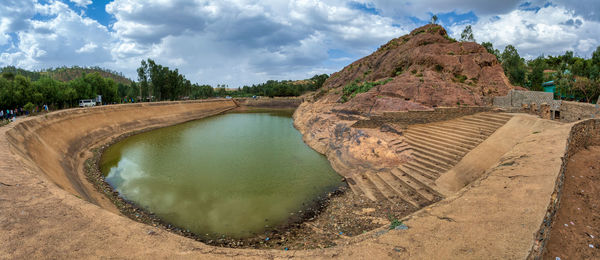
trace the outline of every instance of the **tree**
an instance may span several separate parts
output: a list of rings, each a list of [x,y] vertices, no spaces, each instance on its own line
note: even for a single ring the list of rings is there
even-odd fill
[[[138,77],[138,81],[140,84],[140,89],[139,96],[141,96],[142,100],[143,100],[147,99],[145,98],[151,95],[149,88],[148,77],[148,65],[145,60],[141,60],[141,66],[137,69]]]
[[[431,19],[431,24],[437,24],[438,18],[438,16],[437,15],[433,15]]]
[[[502,66],[509,79],[512,84],[523,86],[525,82],[525,67],[524,60],[519,56],[518,52],[515,47],[511,45],[507,45],[504,51],[501,56],[502,60]]]
[[[528,75],[529,87],[531,90],[535,90],[537,91],[542,90],[542,86],[541,86],[544,80],[544,75],[543,71],[545,70],[546,66],[545,60],[543,56],[540,56],[535,59],[528,62],[528,66],[531,70],[531,71]]]
[[[461,36],[460,40],[463,42],[475,42],[475,39],[473,34],[471,25],[467,25],[461,34]]]
[[[494,48],[491,42],[484,42],[481,44],[488,52],[489,53],[495,55],[497,59],[500,59],[500,55],[499,50],[495,49]]]
[[[593,82],[587,78],[585,77],[576,77],[574,82],[572,84],[573,90],[578,93],[576,93],[584,98],[586,102],[587,102],[597,101],[593,99],[598,95],[599,90],[597,82]]]
[[[592,61],[593,65],[598,66],[600,66],[600,47],[599,45],[593,53],[592,56]]]

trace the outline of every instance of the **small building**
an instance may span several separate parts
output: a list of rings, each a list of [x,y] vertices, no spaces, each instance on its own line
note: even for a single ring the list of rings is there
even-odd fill
[[[552,81],[544,82],[542,85],[544,92],[556,93],[556,86],[553,80]]]

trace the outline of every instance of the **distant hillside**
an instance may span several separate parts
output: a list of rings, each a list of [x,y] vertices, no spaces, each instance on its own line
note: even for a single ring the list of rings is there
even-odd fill
[[[35,81],[43,77],[49,77],[56,80],[67,82],[82,76],[84,74],[88,74],[98,72],[103,77],[113,79],[117,83],[128,85],[133,81],[125,77],[122,73],[98,67],[80,67],[76,66],[72,67],[64,67],[54,68],[38,71],[30,71],[10,66],[0,68],[0,73],[12,73],[16,75],[22,75],[28,77],[33,81]]]

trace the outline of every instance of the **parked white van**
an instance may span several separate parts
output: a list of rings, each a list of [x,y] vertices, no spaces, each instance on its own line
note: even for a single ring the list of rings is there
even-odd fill
[[[87,99],[83,100],[79,100],[79,107],[91,107],[96,105],[96,104],[95,100],[91,99]]]

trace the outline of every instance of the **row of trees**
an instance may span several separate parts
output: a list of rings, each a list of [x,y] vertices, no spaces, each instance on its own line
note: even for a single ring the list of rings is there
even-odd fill
[[[103,101],[111,103],[119,101],[118,91],[122,84],[116,84],[113,79],[101,77],[98,73],[88,74],[74,80],[67,82],[63,82],[49,78],[44,78],[34,81],[23,75],[8,73],[4,72],[0,78],[0,108],[5,109],[24,108],[28,103],[39,106],[46,105],[52,108],[63,108],[76,106],[79,99],[91,99],[99,95],[103,95]]]
[[[554,81],[558,91],[560,98],[569,99],[573,99],[588,102],[596,102],[600,93],[600,46],[594,51],[591,58],[587,59],[574,56],[573,51],[566,51],[563,55],[551,56],[546,56],[542,55],[534,59],[526,60],[520,56],[516,48],[512,45],[507,45],[503,51],[494,48],[492,42],[483,42],[482,44],[490,54],[494,54],[502,65],[503,69],[511,84],[525,87],[529,89],[538,91],[543,90],[542,83],[549,81]],[[467,25],[461,34],[460,41],[474,42],[475,40],[471,26]]]
[[[150,59],[142,61],[140,67],[137,69],[140,91],[139,95],[145,100],[151,99],[156,101],[169,100],[174,100],[188,98],[196,99],[217,96],[267,96],[271,97],[278,96],[298,96],[308,91],[313,91],[321,87],[325,81],[329,77],[327,74],[317,75],[307,80],[295,81],[286,80],[282,81],[270,80],[264,83],[256,85],[239,87],[237,91],[228,89],[226,85],[219,85],[214,89],[208,85],[203,85],[193,84],[177,71],[161,65]]]
[[[591,58],[587,59],[579,57],[575,57],[572,51],[566,51],[563,55],[551,56],[540,56],[534,59],[526,60],[520,56],[516,48],[511,45],[507,45],[502,53],[498,50],[493,48],[492,44],[486,41],[482,45],[491,53],[497,56],[502,65],[503,69],[511,84],[525,87],[529,89],[538,91],[543,90],[542,83],[553,80],[562,98],[573,99],[588,102],[596,102],[600,93],[600,46],[594,51]]]
[[[256,95],[273,97],[274,96],[298,96],[308,91],[314,91],[322,87],[324,83],[329,77],[326,73],[320,75],[316,75],[307,80],[295,81],[286,80],[282,81],[270,80],[261,84],[243,87],[238,89],[238,93],[241,95]]]
[[[142,61],[138,70],[138,82],[130,82],[128,85],[113,79],[122,75],[111,75],[105,77],[107,70],[98,71],[91,73],[82,72],[79,67],[71,68],[81,73],[79,77],[66,81],[55,79],[42,71],[33,72],[13,67],[5,67],[1,69],[0,86],[0,109],[32,108],[47,105],[52,109],[57,109],[73,107],[78,105],[78,100],[85,99],[92,99],[101,94],[104,103],[113,103],[191,99],[231,96],[298,96],[307,91],[314,91],[322,86],[328,75],[316,75],[310,79],[298,81],[277,81],[271,80],[261,84],[241,87],[234,92],[225,85],[219,85],[215,88],[209,85],[193,84],[188,80],[176,69],[172,70],[168,67],[158,64],[152,59]],[[75,73],[65,68],[51,70],[70,75]]]

